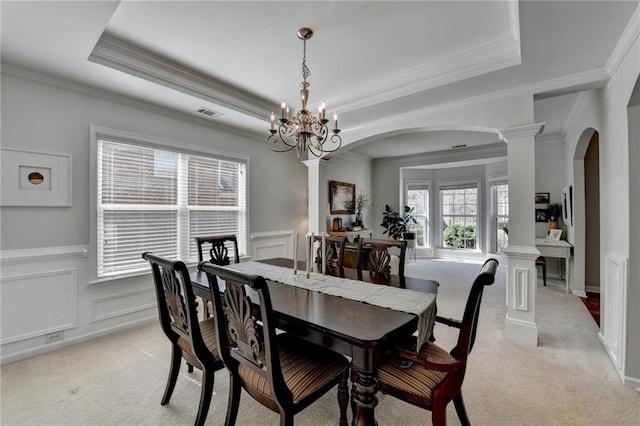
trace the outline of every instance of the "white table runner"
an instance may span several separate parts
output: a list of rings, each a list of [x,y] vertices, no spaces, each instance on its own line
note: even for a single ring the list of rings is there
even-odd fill
[[[435,313],[435,294],[416,291],[326,275],[323,277],[319,274],[315,273],[307,280],[305,271],[298,271],[297,275],[293,275],[293,269],[259,262],[246,262],[226,266],[231,269],[248,274],[260,275],[269,280],[310,290],[363,302],[382,307],[417,315],[419,320],[418,324],[417,351],[431,335],[433,329]]]

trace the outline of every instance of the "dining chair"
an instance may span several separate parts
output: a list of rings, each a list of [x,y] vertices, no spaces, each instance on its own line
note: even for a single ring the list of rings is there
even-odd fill
[[[198,259],[199,263],[204,261],[204,252],[208,250],[208,257],[207,261],[219,265],[228,265],[232,262],[229,256],[229,247],[231,244],[233,251],[233,263],[240,263],[239,251],[237,239],[236,235],[232,234],[226,234],[222,235],[214,235],[195,237],[198,250]],[[203,313],[204,318],[210,317],[209,304],[213,310],[212,304],[212,300],[203,299],[204,308]]]
[[[293,425],[294,415],[310,405],[336,385],[340,414],[340,425],[347,425],[346,413],[348,402],[347,384],[349,364],[344,356],[303,340],[289,333],[276,333],[276,320],[272,307],[269,288],[265,279],[261,276],[245,274],[206,262],[199,265],[199,269],[207,273],[214,303],[214,311],[217,324],[217,335],[220,343],[221,355],[230,374],[229,399],[225,425],[235,425],[242,389],[264,406],[280,414],[280,425]],[[217,284],[219,279],[224,281],[224,293]],[[252,303],[258,299],[259,308]]]
[[[543,284],[545,286],[547,285],[546,280],[546,259],[544,256],[540,256],[536,258],[535,263],[536,267],[540,266],[542,270]]]
[[[393,275],[397,275],[404,278],[405,259],[407,244],[407,240],[375,239],[365,239],[358,240],[357,259],[356,267],[359,278],[363,270],[368,271],[373,274],[385,276]],[[397,248],[398,254],[392,254],[390,249]],[[397,266],[393,263],[397,263]]]
[[[325,247],[327,268],[331,268],[333,267],[342,268],[343,266],[346,241],[346,237],[334,236],[325,236]],[[315,256],[315,262],[320,269],[322,262],[322,249],[321,245],[322,239],[322,235],[314,235],[313,240],[313,244]]]
[[[214,317],[198,322],[197,304],[192,287],[189,272],[185,264],[180,261],[171,261],[147,252],[141,256],[150,263],[154,281],[160,322],[164,333],[172,345],[172,355],[168,379],[164,394],[161,401],[161,405],[166,405],[172,396],[177,380],[182,358],[188,363],[190,373],[196,367],[202,371],[202,386],[198,411],[195,422],[196,425],[203,425],[207,416],[213,392],[214,378],[214,372],[224,367],[219,351],[215,331],[215,321]]]
[[[195,237],[198,250],[198,259],[201,263],[204,259],[204,252],[203,248],[206,250],[208,246],[209,257],[208,261],[215,264],[222,265],[227,265],[231,263],[231,259],[229,257],[229,245],[233,245],[233,263],[240,263],[239,251],[237,239],[236,235],[232,234],[228,234],[226,235],[214,235]]]
[[[428,340],[417,353],[398,348],[392,352],[378,368],[376,374],[379,389],[382,393],[391,395],[411,404],[432,411],[432,425],[446,425],[446,407],[452,399],[461,425],[470,425],[461,391],[467,365],[467,359],[474,345],[480,308],[484,287],[494,283],[498,262],[495,258],[486,261],[470,289],[462,320],[458,320],[436,316],[436,322],[459,329],[457,345],[449,352]]]

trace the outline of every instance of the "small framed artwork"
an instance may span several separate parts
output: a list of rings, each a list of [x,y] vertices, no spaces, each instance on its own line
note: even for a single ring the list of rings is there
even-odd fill
[[[535,203],[538,204],[548,204],[550,201],[550,193],[535,193]]]
[[[549,231],[548,240],[555,241],[560,241],[563,231],[562,229],[552,229],[550,230]]]
[[[547,210],[545,209],[535,209],[535,221],[538,222],[548,222],[547,214]]]
[[[66,207],[71,206],[71,156],[67,155],[49,154],[2,148],[1,153],[1,175],[2,181],[1,185],[0,206],[31,206],[54,207]]]
[[[329,192],[330,214],[355,214],[355,184],[347,183],[336,181],[329,181]]]

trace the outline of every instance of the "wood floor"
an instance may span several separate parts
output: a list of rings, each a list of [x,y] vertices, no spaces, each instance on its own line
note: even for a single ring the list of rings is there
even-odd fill
[[[600,326],[600,293],[595,293],[587,292],[587,298],[581,298],[587,309],[591,315],[594,319],[597,325]]]

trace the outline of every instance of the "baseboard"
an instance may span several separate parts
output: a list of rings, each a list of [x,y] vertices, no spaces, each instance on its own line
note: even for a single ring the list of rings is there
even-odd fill
[[[592,286],[586,286],[585,289],[586,292],[591,293],[595,293],[600,294],[600,287]]]
[[[44,345],[32,348],[6,356],[0,357],[0,365],[8,364],[63,348],[79,343],[87,341],[117,332],[158,321],[157,314],[149,317],[133,321],[108,328],[102,329],[94,332],[72,337],[59,342]]]

